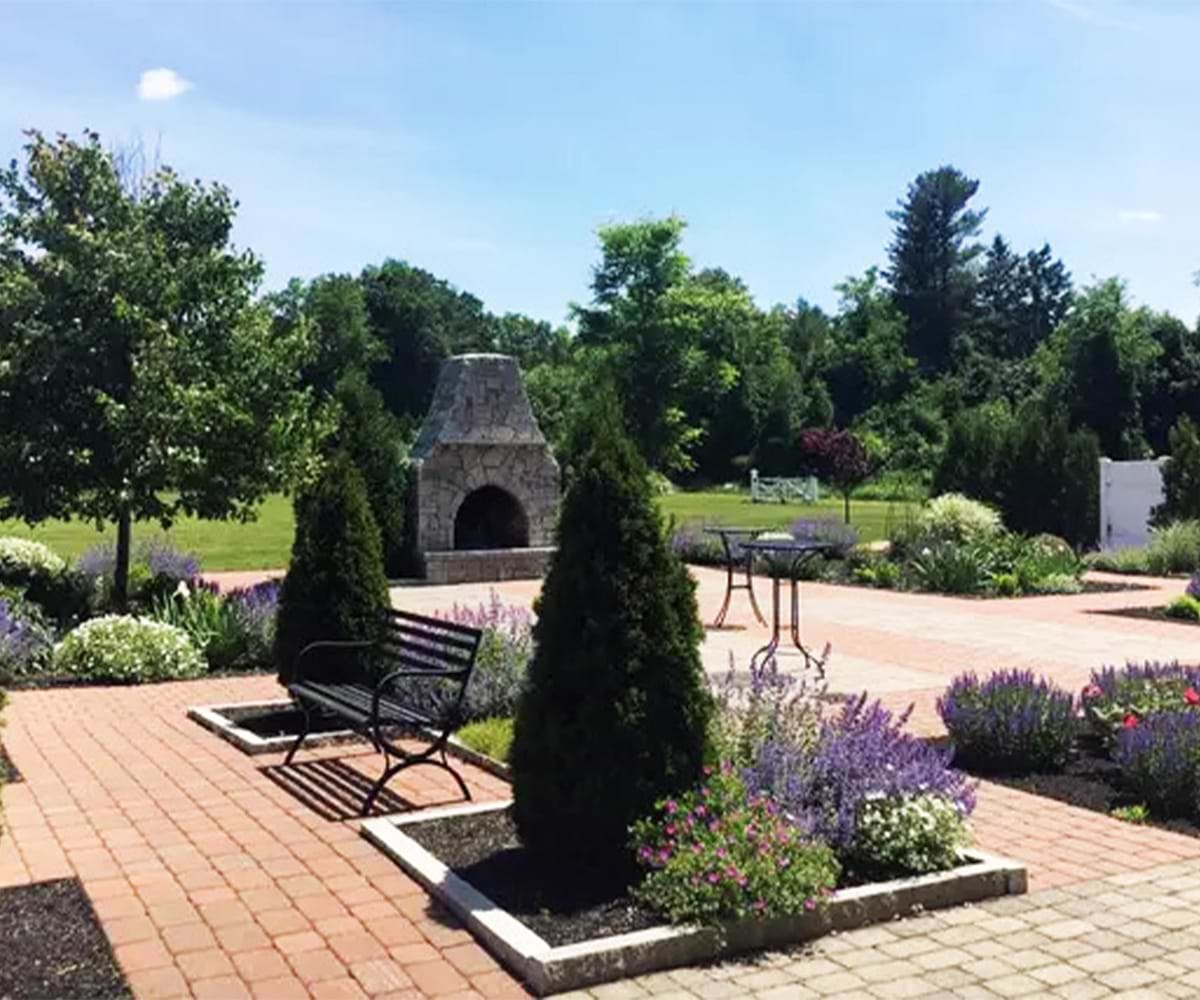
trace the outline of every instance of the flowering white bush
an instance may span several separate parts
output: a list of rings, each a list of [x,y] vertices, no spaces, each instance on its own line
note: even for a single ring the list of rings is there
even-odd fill
[[[128,616],[109,615],[87,621],[70,632],[53,650],[54,673],[97,681],[132,682],[184,679],[202,675],[206,668],[203,656],[183,629],[161,622]]]
[[[924,533],[938,540],[959,543],[985,540],[999,533],[1003,527],[999,513],[987,505],[957,493],[947,493],[929,500],[919,514],[919,526]]]
[[[869,798],[863,805],[858,821],[853,852],[859,861],[873,868],[919,874],[947,869],[958,863],[959,853],[969,839],[965,820],[955,803],[944,796],[933,794],[919,794],[914,796]]]
[[[66,570],[66,562],[47,546],[41,543],[22,538],[12,537],[0,537],[0,578],[9,577],[39,575],[57,575]]]

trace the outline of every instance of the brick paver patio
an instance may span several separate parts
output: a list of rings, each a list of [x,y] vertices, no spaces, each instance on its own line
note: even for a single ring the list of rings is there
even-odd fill
[[[9,707],[3,740],[26,781],[4,789],[6,831],[0,838],[0,886],[74,875],[82,879],[138,997],[521,996],[520,989],[451,917],[360,836],[351,810],[362,774],[377,774],[379,758],[360,745],[303,753],[292,768],[280,768],[280,756],[249,758],[184,717],[188,705],[269,698],[280,692],[271,678],[255,677],[123,688],[90,688],[16,692]],[[685,996],[849,996],[1097,996],[1134,987],[1144,996],[1200,996],[1194,976],[1200,949],[1200,840],[1140,827],[984,783],[974,826],[981,847],[1022,859],[1030,866],[1032,895],[847,934],[818,943],[809,955],[772,955],[710,969],[684,970],[588,991],[596,998],[669,993]],[[805,585],[805,630],[814,643],[833,642],[832,687],[842,693],[877,692],[896,707],[915,700],[914,728],[935,734],[934,698],[957,671],[1027,664],[1075,688],[1099,662],[1190,656],[1197,633],[1181,626],[1095,615],[1097,608],[1159,603],[1182,589],[1182,581],[1156,581],[1148,592],[986,602]],[[436,769],[417,769],[393,783],[392,809],[419,808],[457,799],[454,782]],[[713,674],[725,671],[731,651],[741,667],[766,634],[756,627],[710,634],[704,660]],[[417,611],[484,599],[489,587],[402,588],[393,592],[398,604]],[[698,570],[702,611],[709,619],[720,601],[721,574]],[[506,785],[485,773],[464,768],[477,799],[501,797]],[[538,585],[522,582],[498,586],[506,600],[531,601]],[[731,620],[749,621],[745,607],[735,603]]]

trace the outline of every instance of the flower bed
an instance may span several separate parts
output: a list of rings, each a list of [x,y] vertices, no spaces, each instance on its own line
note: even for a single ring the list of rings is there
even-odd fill
[[[1016,788],[1136,822],[1152,822],[1192,836],[1200,836],[1200,667],[1169,662],[1099,668],[1077,699],[1028,673],[1002,672],[982,682],[971,674],[958,678],[938,704],[952,741],[959,747],[955,762]]]
[[[771,947],[793,945],[830,933],[913,913],[1026,891],[1026,875],[1023,866],[976,851],[966,852],[957,868],[935,874],[843,888],[825,897],[819,907],[772,919],[749,918],[711,926],[663,924],[620,886],[614,891],[611,872],[565,871],[525,857],[504,816],[510,803],[503,802],[445,808],[365,821],[361,831],[454,913],[494,954],[540,996]]]

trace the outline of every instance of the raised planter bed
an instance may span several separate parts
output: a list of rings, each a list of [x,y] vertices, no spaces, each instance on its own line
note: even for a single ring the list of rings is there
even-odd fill
[[[797,944],[828,933],[884,921],[922,909],[932,909],[1027,891],[1026,871],[1022,864],[971,850],[960,867],[932,875],[851,887],[836,891],[824,909],[799,916],[766,921],[742,921],[720,928],[651,924],[622,898],[609,902],[606,914],[602,901],[593,903],[586,920],[559,921],[557,916],[542,917],[542,929],[557,921],[575,923],[577,933],[590,923],[615,926],[620,932],[555,944],[484,893],[418,841],[417,824],[475,817],[508,809],[509,802],[462,805],[364,821],[360,831],[465,922],[470,931],[537,994],[544,995],[761,949]],[[486,863],[503,867],[517,852],[501,847]]]
[[[304,714],[291,700],[280,700],[197,706],[188,708],[188,717],[235,745],[245,753],[254,755],[287,751],[301,730]],[[314,726],[304,744],[305,748],[361,742],[361,737],[338,720],[330,718],[314,719]],[[447,746],[450,754],[502,778],[510,778],[509,766],[474,750],[452,736]],[[436,735],[429,732],[431,740]]]

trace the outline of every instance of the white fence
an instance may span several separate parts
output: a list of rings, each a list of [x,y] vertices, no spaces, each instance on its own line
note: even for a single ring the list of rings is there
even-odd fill
[[[1100,462],[1100,547],[1104,550],[1143,545],[1148,541],[1150,512],[1163,501],[1162,467],[1166,459],[1158,459],[1139,461],[1118,461],[1102,458]]]
[[[752,502],[799,502],[814,503],[819,500],[819,484],[815,477],[786,478],[782,477],[761,477],[756,469],[751,469],[750,474],[750,493]]]

